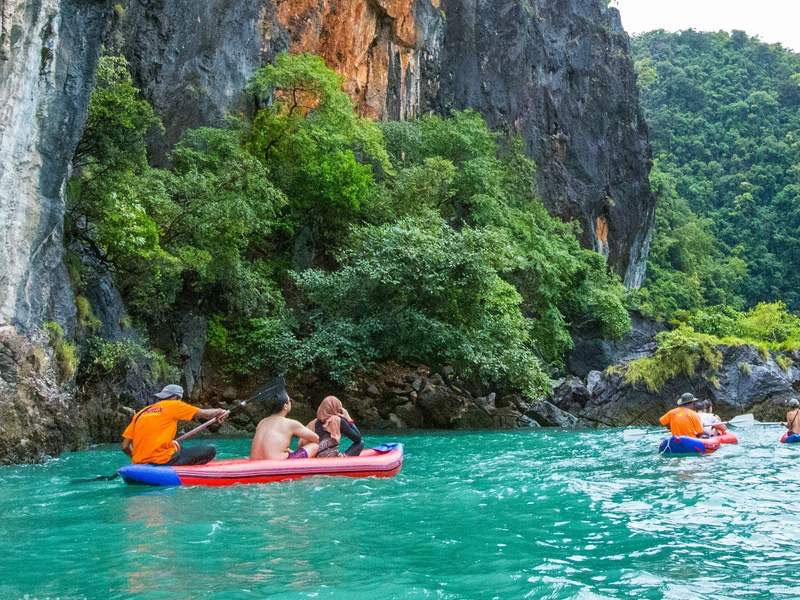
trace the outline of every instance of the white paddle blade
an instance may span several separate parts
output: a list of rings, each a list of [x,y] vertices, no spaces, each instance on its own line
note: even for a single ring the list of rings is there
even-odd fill
[[[623,433],[623,440],[626,442],[630,442],[638,440],[645,436],[648,433],[647,430],[639,429],[625,429]]]
[[[743,414],[735,417],[728,422],[731,426],[745,427],[752,426],[756,424],[756,422],[753,414]]]

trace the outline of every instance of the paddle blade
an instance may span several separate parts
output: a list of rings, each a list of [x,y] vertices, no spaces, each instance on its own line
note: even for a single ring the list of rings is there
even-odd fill
[[[623,433],[623,440],[626,442],[630,442],[638,440],[645,436],[648,432],[647,430],[639,429],[626,429]]]
[[[101,481],[110,481],[115,479],[120,476],[118,472],[112,475],[104,476],[100,476],[92,478],[79,479],[75,479],[71,480],[71,484],[85,483]]]
[[[756,421],[753,414],[743,414],[735,417],[728,422],[729,425],[740,427],[747,427],[755,425]]]
[[[260,388],[249,398],[247,402],[255,401],[260,402],[265,401],[280,395],[286,394],[286,384],[284,376],[279,376]]]

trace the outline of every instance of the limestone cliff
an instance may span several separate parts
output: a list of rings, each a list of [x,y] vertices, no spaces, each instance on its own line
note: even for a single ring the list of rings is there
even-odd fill
[[[225,113],[243,108],[239,91],[257,66],[282,50],[318,53],[344,77],[345,86],[362,115],[377,119],[405,119],[429,112],[445,113],[452,109],[475,108],[484,114],[493,126],[520,134],[540,167],[538,189],[551,211],[565,219],[578,219],[583,227],[582,242],[602,253],[632,288],[642,284],[655,205],[648,184],[650,153],[626,36],[616,10],[603,8],[600,0],[255,0],[210,0],[200,3],[183,0],[133,0],[123,22],[119,44],[132,63],[139,84],[166,122],[168,145],[187,127],[220,121]]]
[[[58,321],[68,332],[74,324],[75,305],[63,259],[63,190],[73,152],[81,134],[95,66],[107,20],[105,3],[74,0],[1,0],[0,5],[0,416],[0,462],[33,459],[60,452],[79,438],[78,416],[69,389],[61,384],[51,351],[39,329],[45,319]]]

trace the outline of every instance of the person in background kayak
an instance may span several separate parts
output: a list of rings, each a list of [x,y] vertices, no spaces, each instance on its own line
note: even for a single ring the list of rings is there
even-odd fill
[[[789,409],[786,415],[786,421],[787,429],[790,435],[795,434],[800,434],[800,401],[796,398],[792,398],[787,402]]]
[[[698,413],[705,433],[709,436],[723,435],[728,432],[724,424],[722,424],[720,417],[714,414],[713,413],[713,406],[710,400],[702,401],[702,406]]]
[[[677,402],[677,407],[664,414],[658,421],[663,425],[669,427],[673,436],[678,437],[682,436],[695,438],[706,436],[698,413],[693,409],[697,407],[699,400],[692,394],[688,392],[681,395]]]
[[[343,456],[358,456],[364,448],[362,437],[358,429],[339,399],[333,396],[324,398],[317,411],[316,418],[306,426],[319,436],[320,442],[319,446],[320,450],[317,454],[318,458],[336,457],[341,455],[339,451],[339,444],[343,434],[353,442],[345,452]]]
[[[131,457],[133,463],[138,464],[170,465],[174,466],[204,464],[212,460],[216,454],[216,447],[207,445],[182,448],[175,439],[178,421],[188,421],[198,418],[206,420],[216,418],[221,424],[229,412],[221,408],[211,409],[200,409],[182,401],[183,389],[180,385],[166,385],[155,397],[158,401],[149,405],[135,414],[122,435],[122,450]]]
[[[315,432],[303,426],[299,421],[286,418],[292,407],[290,396],[283,388],[277,395],[272,406],[271,414],[260,421],[257,427],[251,446],[250,460],[275,460],[312,458],[317,455],[319,438]],[[294,451],[290,451],[290,443],[295,436],[305,445]]]

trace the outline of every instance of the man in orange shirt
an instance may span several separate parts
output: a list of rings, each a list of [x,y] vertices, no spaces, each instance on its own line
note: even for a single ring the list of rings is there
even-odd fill
[[[133,463],[138,464],[171,465],[183,465],[204,464],[212,460],[217,453],[214,446],[197,446],[189,448],[181,448],[180,444],[174,440],[178,421],[188,421],[196,418],[207,419],[217,418],[220,424],[229,412],[223,409],[200,409],[182,401],[183,391],[182,387],[177,385],[167,385],[155,397],[159,400],[136,413],[123,433],[122,450],[131,457]]]
[[[693,409],[699,401],[693,394],[686,392],[677,401],[678,406],[665,414],[659,420],[662,425],[669,427],[672,435],[678,437],[683,436],[695,438],[700,437],[707,437],[704,432],[700,417]]]

